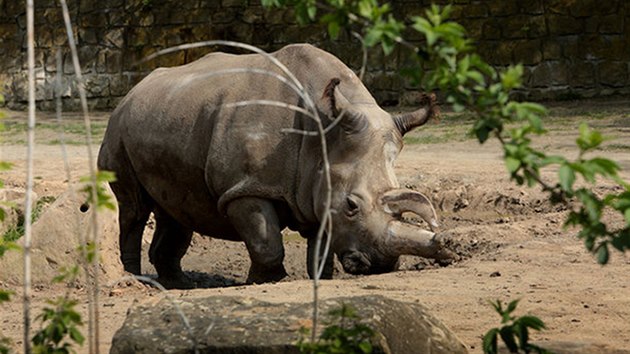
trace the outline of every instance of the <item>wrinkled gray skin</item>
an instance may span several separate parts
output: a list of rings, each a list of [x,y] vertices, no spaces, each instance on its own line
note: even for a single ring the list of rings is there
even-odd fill
[[[311,276],[316,231],[323,211],[325,185],[319,138],[281,132],[286,128],[315,131],[315,122],[299,113],[283,108],[257,105],[229,108],[221,105],[245,100],[266,99],[304,106],[296,93],[275,78],[258,74],[207,75],[228,68],[256,68],[281,73],[270,61],[259,55],[236,55],[214,53],[187,65],[157,69],[138,84],[124,99],[111,116],[98,159],[98,169],[114,171],[118,180],[111,185],[119,204],[121,257],[125,270],[135,274],[141,274],[140,258],[142,233],[150,213],[154,212],[157,227],[148,255],[165,287],[194,287],[182,271],[180,261],[189,246],[193,231],[217,238],[245,242],[251,259],[248,282],[276,281],[286,276],[281,231],[286,226],[308,238],[308,269]],[[410,114],[394,117],[382,110],[354,73],[335,57],[310,45],[290,45],[272,54],[300,80],[314,100],[326,126],[342,111],[346,111],[339,125],[327,134],[332,183],[333,233],[332,248],[347,272],[357,275],[393,271],[401,254],[412,254],[443,259],[454,255],[443,248],[439,235],[400,220],[403,212],[416,212],[434,227],[438,222],[430,202],[419,193],[399,188],[392,164],[402,148],[402,136],[410,129],[427,121],[433,113],[434,98],[423,108]],[[326,261],[323,278],[332,277],[332,254]]]

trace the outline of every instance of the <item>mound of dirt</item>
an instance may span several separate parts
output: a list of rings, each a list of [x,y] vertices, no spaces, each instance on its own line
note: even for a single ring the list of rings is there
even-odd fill
[[[94,211],[85,204],[85,198],[84,194],[75,190],[68,190],[57,198],[55,202],[45,209],[42,214],[32,227],[31,267],[32,271],[32,281],[35,286],[39,284],[50,284],[50,280],[59,274],[63,267],[67,268],[77,265],[77,260],[82,259],[77,246],[87,237],[92,237],[92,215]],[[117,212],[109,210],[99,210],[97,219],[98,235],[100,241],[99,256],[100,260],[99,264],[100,278],[107,282],[120,278],[123,274],[117,243],[118,225]],[[23,252],[8,252],[0,261],[0,281],[12,284],[21,284],[23,277]],[[84,281],[84,277],[80,277],[77,281],[79,286]],[[23,246],[24,238],[20,238],[18,245]]]

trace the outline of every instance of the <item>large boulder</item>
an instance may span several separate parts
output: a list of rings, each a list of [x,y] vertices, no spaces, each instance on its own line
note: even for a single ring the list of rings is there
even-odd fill
[[[135,305],[131,308],[123,325],[114,336],[110,353],[115,354],[140,353],[193,353],[195,345],[200,353],[244,354],[253,353],[300,353],[295,343],[300,337],[300,328],[311,326],[312,303],[270,303],[250,298],[213,296],[202,298],[169,300],[169,299],[151,299]],[[373,342],[375,353],[415,354],[420,353],[467,353],[466,348],[456,336],[421,304],[400,302],[381,296],[363,296],[330,299],[322,301],[320,308],[324,322],[329,311],[344,304],[354,307],[362,322],[376,331]],[[177,304],[189,323],[188,330],[172,301]],[[319,333],[323,330],[320,324]]]
[[[51,279],[58,275],[61,267],[70,267],[80,263],[81,256],[78,250],[80,239],[92,234],[92,208],[85,208],[86,197],[83,192],[69,189],[58,197],[55,202],[48,206],[32,226],[31,271],[33,284],[50,284]],[[104,282],[111,282],[124,276],[117,246],[117,212],[109,210],[98,211],[98,233],[100,242],[99,275]],[[23,277],[23,252],[9,251],[0,260],[0,281],[12,284],[21,284]],[[25,238],[20,238],[17,243],[22,246]],[[84,277],[80,277],[79,282],[83,281]]]

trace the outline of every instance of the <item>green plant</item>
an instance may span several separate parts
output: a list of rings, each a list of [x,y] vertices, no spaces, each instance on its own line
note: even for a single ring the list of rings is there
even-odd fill
[[[371,47],[380,44],[385,54],[391,53],[396,42],[408,50],[408,58],[414,64],[404,72],[416,84],[428,91],[439,90],[444,94],[445,100],[456,112],[471,111],[476,117],[471,132],[481,144],[493,137],[499,140],[503,149],[506,168],[512,179],[519,185],[539,186],[548,193],[549,200],[554,203],[578,204],[565,221],[565,226],[580,226],[579,237],[584,240],[587,249],[597,255],[598,262],[604,264],[608,261],[610,246],[624,253],[630,247],[630,185],[619,177],[619,165],[608,159],[598,157],[587,159],[583,155],[598,148],[604,140],[599,132],[591,130],[584,124],[580,127],[580,137],[576,140],[581,155],[574,161],[561,156],[547,156],[544,152],[534,149],[531,144],[532,135],[540,135],[545,133],[541,118],[548,111],[542,105],[529,102],[517,102],[509,95],[522,84],[523,69],[521,65],[511,66],[500,72],[485,62],[474,51],[474,47],[463,26],[451,20],[452,6],[441,7],[434,5],[427,9],[424,16],[412,17],[410,29],[419,33],[425,42],[419,48],[401,38],[406,25],[392,18],[388,4],[379,5],[377,0],[355,0],[351,1],[333,0],[261,0],[264,6],[295,6],[298,20],[305,22],[314,20],[321,9],[326,12],[319,20],[327,25],[329,34],[334,38],[338,35],[339,29],[357,23],[363,30],[364,46]],[[592,185],[598,177],[602,177],[617,183],[622,191],[599,197],[588,187],[574,188],[577,175]],[[600,219],[605,209],[618,212],[625,221],[625,226],[612,229]],[[540,169],[551,165],[559,166],[558,183],[548,183],[541,178]]]
[[[7,208],[11,208],[12,206],[11,204],[5,201],[0,201],[0,222],[4,221],[6,217],[7,212],[6,210]],[[12,164],[7,162],[1,161],[0,162],[0,172],[5,171],[6,171],[12,168]],[[0,178],[0,189],[4,187],[4,183]],[[1,129],[2,125],[0,125]]]
[[[94,203],[97,209],[101,209],[106,208],[106,209],[115,210],[116,208],[115,202],[112,200],[111,195],[106,192],[106,188],[104,186],[105,182],[114,182],[116,178],[114,173],[110,171],[97,171],[94,178],[96,183],[95,186],[91,183],[91,179],[89,176],[83,177],[80,180],[84,185],[81,191],[86,194],[88,203]]]
[[[75,352],[71,349],[73,344],[83,345],[84,339],[78,327],[83,325],[80,314],[75,309],[77,301],[68,299],[67,297],[62,297],[55,300],[49,300],[48,303],[51,307],[45,307],[40,315],[37,316],[36,320],[41,320],[41,329],[32,337],[33,349],[34,353],[59,354]]]
[[[500,337],[510,352],[511,353],[517,353],[521,350],[526,353],[535,352],[541,354],[551,354],[551,352],[533,344],[529,343],[529,329],[539,331],[546,328],[544,324],[538,317],[525,315],[527,316],[516,317],[512,316],[512,312],[516,309],[519,300],[515,300],[509,303],[505,310],[500,300],[495,301],[490,303],[501,317],[501,322],[502,326],[499,328],[493,328],[486,333],[483,339],[483,351],[487,354],[494,354],[498,353],[498,338]]]
[[[365,354],[373,352],[373,347],[370,340],[374,335],[374,331],[369,327],[361,323],[355,309],[349,305],[343,304],[338,308],[332,309],[329,313],[330,318],[325,328],[316,342],[312,342],[306,339],[311,331],[303,327],[301,331],[302,336],[299,340],[297,344],[301,353],[317,354],[332,354],[337,353],[342,354]]]
[[[24,235],[25,229],[24,222],[24,218],[20,217],[17,224],[7,230],[3,236],[3,239],[7,241],[16,241]],[[55,201],[55,197],[51,196],[44,196],[36,201],[35,205],[31,213],[31,219],[33,223],[38,220],[46,206]]]

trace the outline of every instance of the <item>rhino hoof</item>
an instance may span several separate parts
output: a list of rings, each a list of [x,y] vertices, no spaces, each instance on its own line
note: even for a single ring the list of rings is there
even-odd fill
[[[156,279],[164,288],[169,289],[192,289],[196,288],[196,283],[183,273],[181,275],[173,276],[160,276]]]
[[[252,265],[250,268],[247,280],[246,281],[247,284],[259,284],[271,282],[276,282],[281,280],[285,278],[288,274],[285,269],[283,265],[276,267],[270,268]]]

